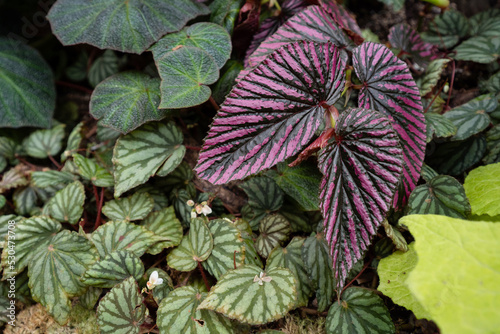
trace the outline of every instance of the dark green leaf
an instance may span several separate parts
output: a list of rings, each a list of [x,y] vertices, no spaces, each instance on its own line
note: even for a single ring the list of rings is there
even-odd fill
[[[248,197],[248,203],[253,213],[253,218],[250,223],[252,229],[256,228],[261,219],[267,214],[279,210],[283,203],[284,197],[283,192],[272,179],[265,177],[254,177],[239,186],[244,190]]]
[[[238,16],[240,9],[244,5],[244,0],[215,0],[209,5],[210,11],[211,9],[210,21],[220,25],[220,26],[224,27],[229,34],[232,34],[235,22]]]
[[[76,176],[68,172],[59,171],[53,170],[47,171],[35,171],[31,173],[31,179],[33,185],[39,188],[47,188],[55,186],[64,186],[75,180]]]
[[[442,144],[437,147],[428,161],[429,164],[441,174],[459,175],[480,161],[483,157],[486,151],[486,141],[484,135],[480,135],[461,141],[454,141]]]
[[[146,193],[135,193],[128,197],[108,201],[102,208],[102,213],[112,220],[121,221],[131,221],[144,219],[152,210],[154,203],[152,198]]]
[[[460,40],[458,39],[465,37],[468,33],[470,28],[468,20],[463,14],[455,10],[447,10],[441,15],[435,18],[435,20],[429,24],[429,30],[421,36],[430,43],[438,45],[444,48],[451,48]]]
[[[36,205],[37,195],[33,187],[29,186],[28,187],[16,189],[12,197],[17,214],[24,216],[24,215],[28,215],[35,206]]]
[[[113,176],[104,168],[99,165],[93,160],[86,158],[79,154],[73,154],[74,161],[79,170],[81,176],[86,179],[92,182],[94,186],[103,187],[112,187],[114,184]]]
[[[84,122],[79,122],[73,129],[68,137],[66,149],[64,151],[61,155],[61,161],[63,162],[74,153],[77,152],[80,146],[81,142],[83,138],[82,130],[84,125]]]
[[[96,58],[89,70],[88,76],[89,82],[94,88],[101,82],[107,78],[117,73],[119,69],[120,63],[120,59],[117,57],[115,52],[111,50],[106,50],[100,57]]]
[[[291,227],[289,222],[280,214],[275,214],[271,215],[268,215],[260,221],[259,230],[259,235],[256,241],[256,248],[259,253],[262,257],[267,258],[268,256],[275,247],[283,243],[288,237],[291,231]]]
[[[500,36],[500,9],[496,8],[490,8],[487,10],[479,13],[472,16],[469,21],[471,26],[471,34],[477,36],[485,36],[487,37]]]
[[[431,61],[428,66],[423,77],[419,86],[420,88],[420,92],[421,96],[424,96],[431,92],[437,84],[441,77],[442,72],[443,72],[447,65],[452,59],[436,59]]]
[[[457,128],[453,122],[448,118],[440,114],[431,112],[428,112],[424,114],[427,123],[426,134],[427,135],[426,142],[429,143],[434,137],[439,138],[451,137],[456,134]]]
[[[486,133],[487,150],[487,154],[482,161],[486,164],[490,164],[500,162],[500,124],[498,124],[492,128]]]

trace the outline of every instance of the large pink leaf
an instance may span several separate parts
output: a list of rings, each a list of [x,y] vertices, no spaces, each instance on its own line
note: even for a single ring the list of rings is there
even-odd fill
[[[397,58],[388,48],[380,44],[370,43],[365,43],[353,50],[353,65],[356,73],[363,85],[359,95],[359,108],[372,109],[382,112],[393,122],[393,126],[399,136],[403,150],[404,166],[402,184],[394,201],[394,205],[400,208],[405,204],[411,192],[415,187],[420,175],[420,170],[424,159],[426,143],[426,126],[418,89],[405,63]]]
[[[215,184],[222,184],[235,179],[240,179],[270,167],[296,154],[309,143],[315,132],[324,120],[324,106],[332,105],[339,99],[345,84],[344,75],[346,61],[336,46],[331,43],[319,43],[300,41],[283,46],[273,53],[235,86],[222,105],[213,122],[200,153],[198,164],[195,169],[199,176]]]
[[[334,137],[330,139],[327,146],[320,151],[319,160],[319,168],[324,175],[320,190],[320,207],[324,218],[325,236],[330,246],[337,286],[340,290],[350,269],[361,257],[370,244],[372,237],[390,209],[403,169],[402,152],[398,137],[391,124],[390,120],[381,113],[371,110],[350,108],[342,113],[336,123]]]
[[[320,0],[321,6],[332,16],[335,21],[340,27],[357,35],[358,38],[361,38],[362,32],[359,26],[356,21],[352,16],[350,12],[341,5],[337,4],[335,0]]]
[[[414,61],[422,66],[429,62],[429,60],[435,59],[440,56],[437,46],[431,44],[423,41],[419,34],[407,24],[399,24],[392,27],[389,32],[388,39],[392,46],[412,56]]]

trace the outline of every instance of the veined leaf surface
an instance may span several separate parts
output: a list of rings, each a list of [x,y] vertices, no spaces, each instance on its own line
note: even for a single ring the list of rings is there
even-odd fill
[[[389,210],[402,174],[403,165],[402,152],[397,135],[387,118],[380,113],[371,110],[357,109],[349,109],[341,114],[336,124],[334,138],[330,139],[328,145],[320,151],[318,163],[321,171],[324,175],[320,190],[320,207],[324,218],[325,236],[330,246],[337,287],[342,288],[349,271],[361,257],[371,242],[371,238],[375,233]]]
[[[332,16],[335,21],[340,27],[348,32],[349,36],[355,40],[362,34],[361,28],[358,25],[355,19],[353,18],[351,13],[343,6],[335,1],[324,0],[320,0],[320,5]],[[353,34],[359,35],[357,37]]]
[[[215,117],[209,133],[206,138],[195,169],[199,176],[215,184],[220,184],[236,179],[241,179],[249,175],[270,167],[298,153],[310,140],[323,121],[324,113],[323,104],[332,105],[339,99],[344,85],[344,69],[346,62],[335,46],[330,43],[294,42],[277,50],[233,88]]]
[[[465,41],[455,48],[456,53],[454,57],[455,59],[460,60],[472,61],[474,62],[487,64],[495,61],[499,58],[500,50],[500,36],[490,37],[481,36],[477,37],[473,37]]]
[[[43,130],[38,130],[32,133],[26,138],[23,141],[23,147],[27,154],[32,157],[37,158],[43,159],[49,156],[54,156],[59,153],[62,148],[62,142],[65,134],[64,132],[65,124],[61,124],[56,126],[51,129]]]
[[[467,176],[464,183],[465,192],[470,200],[471,201],[472,213],[478,215],[486,214],[491,216],[500,215],[500,209],[498,206],[498,199],[500,195],[500,183],[498,178],[498,174],[500,171],[500,162],[479,167],[471,171]]]
[[[278,213],[273,215],[269,215],[262,219],[259,226],[259,235],[255,243],[257,250],[262,257],[267,258],[268,256],[274,248],[284,242],[288,237],[291,231],[291,226],[287,219]]]
[[[405,52],[411,55],[415,61],[421,66],[426,64],[437,52],[437,47],[429,43],[424,42],[421,38],[420,35],[407,24],[399,24],[391,27],[389,34],[388,39],[392,46]]]
[[[163,249],[179,245],[182,239],[183,230],[180,221],[176,218],[173,206],[161,210],[150,213],[140,224],[153,233],[157,242],[150,246],[147,252],[154,255],[160,253]]]
[[[487,151],[488,151],[487,155],[483,159],[484,164],[490,164],[500,162],[500,126],[498,123],[486,133]]]
[[[83,138],[82,130],[84,126],[85,123],[82,121],[75,126],[68,137],[66,148],[62,154],[61,155],[61,162],[65,162],[67,158],[71,156],[72,154],[77,152],[80,146],[81,142]]]
[[[434,137],[441,138],[450,137],[456,134],[457,128],[453,122],[448,118],[440,114],[432,112],[428,112],[424,114],[427,125],[426,134],[426,141],[427,143],[431,142]]]
[[[431,92],[438,82],[441,77],[442,72],[443,72],[447,65],[452,59],[435,59],[430,62],[421,81],[419,85],[420,91],[421,96],[424,96]]]
[[[73,155],[74,161],[82,177],[92,182],[93,185],[100,187],[112,187],[114,184],[113,176],[104,168],[99,165],[93,160],[86,158],[79,154],[75,153]]]
[[[220,25],[225,28],[228,33],[232,35],[233,30],[236,19],[237,20],[240,9],[244,4],[244,0],[214,0],[209,6],[211,12],[210,17],[210,21]]]
[[[434,21],[430,23],[428,31],[422,34],[425,41],[435,44],[443,48],[452,48],[459,40],[459,39],[464,37],[468,34],[470,27],[468,19],[461,13],[455,10],[447,10],[441,16],[436,17]]]
[[[484,135],[480,134],[480,135],[471,137],[465,140],[447,142],[439,145],[428,160],[428,163],[441,174],[460,175],[480,161],[483,157],[486,151],[486,141]]]
[[[61,222],[69,222],[70,224],[74,224],[78,222],[82,216],[85,199],[85,191],[83,185],[79,181],[75,181],[56,193],[56,195],[48,202],[48,208],[51,216],[55,219]]]
[[[141,193],[137,192],[130,196],[109,201],[102,207],[102,213],[112,220],[121,221],[131,221],[144,219],[152,210],[154,203],[152,198],[146,193]]]
[[[71,183],[69,182],[75,181],[76,176],[68,172],[59,171],[53,170],[47,171],[35,171],[31,173],[31,180],[33,185],[39,188],[46,188],[54,186],[65,185]]]
[[[353,65],[356,73],[363,85],[360,91],[358,100],[360,108],[371,109],[381,112],[390,119],[393,126],[399,137],[403,152],[404,166],[402,184],[394,200],[394,205],[405,204],[411,192],[418,181],[426,147],[426,126],[419,91],[406,64],[395,57],[390,50],[381,44],[365,43],[353,50]]]

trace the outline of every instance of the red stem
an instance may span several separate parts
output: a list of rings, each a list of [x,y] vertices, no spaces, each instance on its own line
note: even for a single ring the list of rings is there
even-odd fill
[[[434,97],[430,103],[427,107],[424,112],[424,114],[427,113],[428,110],[432,105],[439,94],[440,94],[446,83],[444,83],[439,90],[434,96]]]
[[[101,188],[101,193],[100,198],[98,197],[97,192],[97,188],[94,184],[93,186],[94,192],[95,199],[96,197],[97,209],[97,215],[94,227],[94,231],[95,230],[100,226],[101,217],[101,213],[103,204],[104,196],[104,188]]]
[[[201,151],[201,148],[200,147],[196,147],[192,146],[184,145],[186,148],[187,149],[198,151]]]
[[[56,83],[57,85],[66,87],[81,91],[90,95],[94,92],[91,89],[75,84],[63,81],[56,81]]]
[[[356,277],[352,280],[344,287],[342,291],[338,297],[339,301],[342,294],[354,281],[358,279],[361,275],[368,267],[371,262],[371,258],[370,261],[367,262],[362,269],[356,276]]]
[[[63,167],[50,155],[48,155],[48,156],[51,161],[58,169],[59,170]]]
[[[210,286],[208,282],[208,280],[201,264],[201,262],[198,262],[198,267],[200,271],[204,282],[208,292],[209,290],[210,292]]]
[[[210,96],[209,100],[212,105],[217,112],[220,108],[219,106],[213,98],[214,97]]]

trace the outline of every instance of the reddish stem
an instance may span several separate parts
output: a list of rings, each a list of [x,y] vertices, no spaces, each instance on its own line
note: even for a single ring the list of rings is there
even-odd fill
[[[358,279],[361,275],[368,267],[371,262],[371,258],[370,261],[367,262],[362,269],[356,276],[353,280],[352,280],[344,287],[342,291],[338,297],[339,301],[342,294],[354,281]]]
[[[32,170],[36,170],[43,169],[43,167],[40,167],[31,163],[27,161],[23,158],[17,154],[14,156],[22,163],[28,166]]]
[[[208,292],[209,290],[210,292],[210,286],[208,280],[201,264],[201,262],[198,262],[198,267],[200,271],[204,282]]]
[[[199,147],[184,145],[186,149],[194,150],[197,151],[201,151],[201,148]]]
[[[48,155],[48,157],[51,161],[58,169],[59,170],[63,167],[50,155]]]
[[[219,106],[213,98],[214,97],[210,96],[209,100],[212,105],[217,112],[220,108]]]
[[[95,230],[100,226],[101,217],[101,213],[103,204],[104,196],[104,188],[101,188],[101,192],[100,197],[98,197],[97,192],[97,188],[94,184],[93,186],[94,192],[95,199],[96,197],[97,209],[97,215],[94,227],[94,231]]]
[[[427,113],[428,110],[432,105],[439,94],[440,94],[446,83],[444,83],[439,90],[434,96],[434,97],[430,103],[427,107],[424,112],[424,114]]]
[[[454,81],[455,75],[455,62],[456,61],[452,60],[452,77],[450,86],[449,93],[446,105],[446,110],[450,109],[449,108],[449,103],[451,96],[453,88]]]
[[[234,269],[237,269],[236,262],[236,255],[237,251],[235,250],[233,254],[233,259]]]
[[[90,95],[94,92],[92,90],[83,86],[67,82],[63,81],[56,81],[56,83],[57,85],[66,87],[81,91]]]

